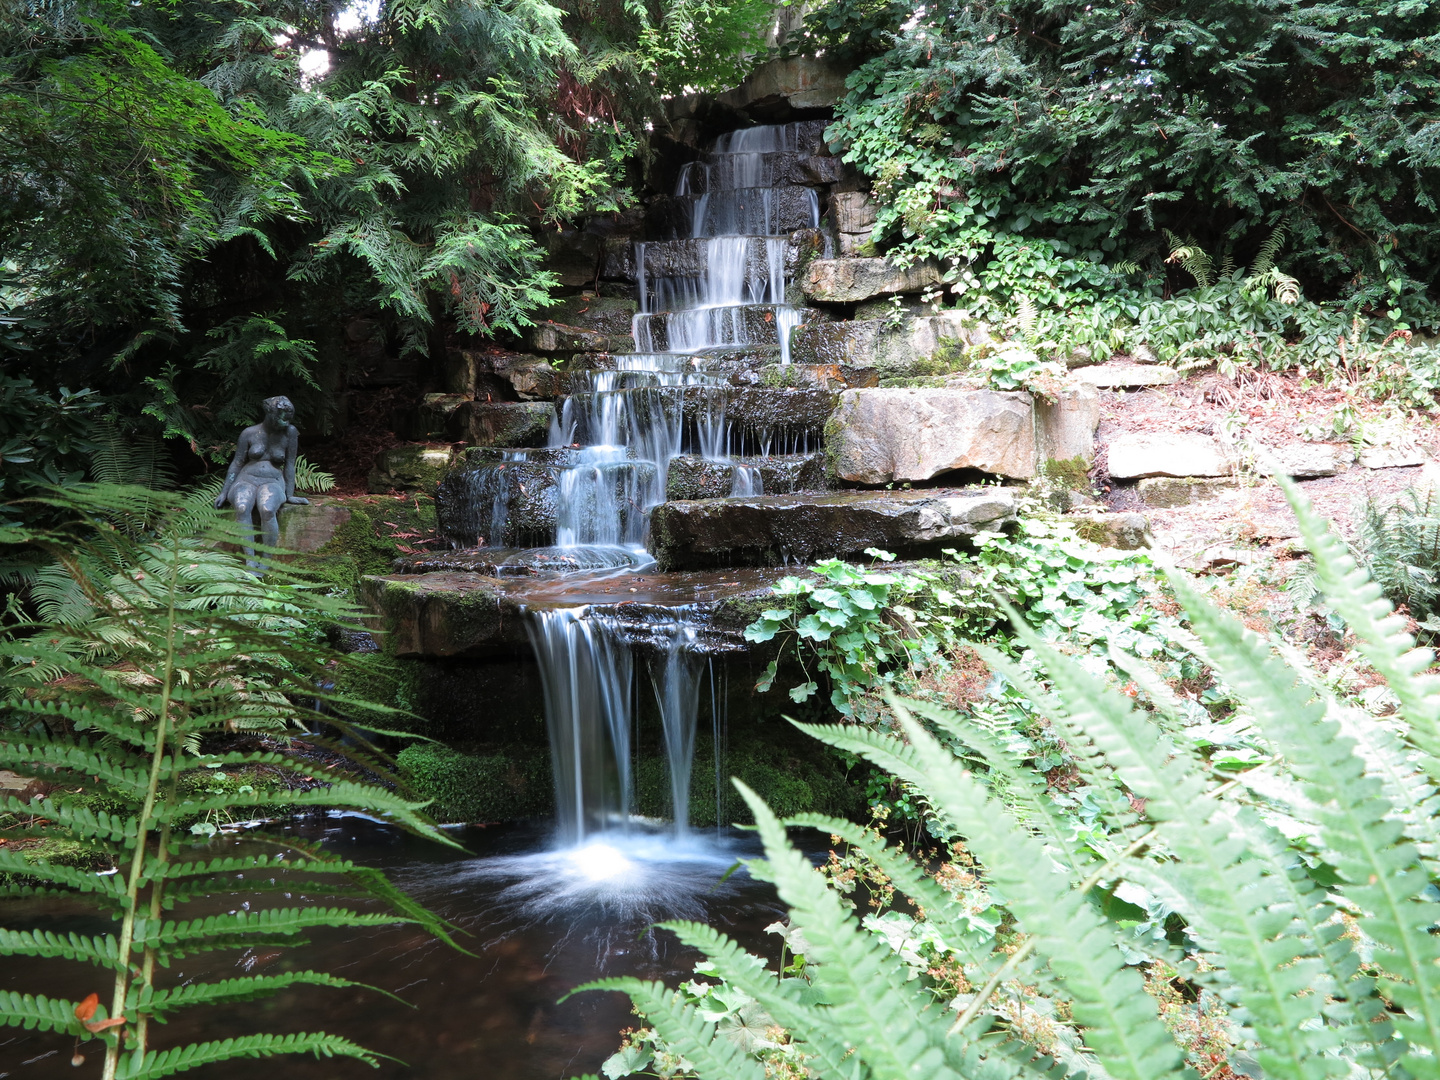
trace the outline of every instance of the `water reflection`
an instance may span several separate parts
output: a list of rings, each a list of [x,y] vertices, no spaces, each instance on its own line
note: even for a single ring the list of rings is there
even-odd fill
[[[361,988],[298,987],[268,1000],[179,1017],[159,1029],[157,1045],[225,1038],[256,1031],[331,1031],[395,1058],[374,1071],[357,1062],[299,1057],[208,1067],[194,1075],[211,1080],[252,1080],[264,1070],[299,1080],[401,1080],[528,1080],[571,1077],[594,1071],[617,1046],[619,1031],[636,1023],[627,999],[617,994],[587,994],[556,1004],[571,988],[600,975],[633,975],[674,985],[690,976],[697,956],[663,932],[647,932],[653,920],[672,917],[705,918],[755,949],[771,949],[762,928],[781,914],[770,888],[741,873],[719,882],[736,858],[756,853],[749,834],[729,833],[713,844],[698,840],[679,845],[640,832],[617,838],[603,833],[571,852],[548,851],[549,829],[526,825],[456,831],[471,854],[454,853],[360,818],[319,817],[288,830],[339,855],[384,868],[416,896],[467,932],[461,940],[474,956],[456,953],[406,924],[366,929],[319,930],[299,949],[260,948],[184,959],[169,976],[179,982],[308,969],[327,971],[397,994],[410,1008]],[[84,1067],[70,1067],[72,1040],[49,1033],[0,1030],[0,1077],[81,1080],[99,1075],[98,1043],[90,1043]],[[82,963],[0,961],[0,989],[78,998],[103,987],[101,974]],[[0,924],[17,929],[95,932],[96,920],[61,902],[31,900],[0,903]],[[188,905],[175,916],[190,918],[234,907],[237,900],[221,897],[205,905]],[[207,845],[205,857],[233,854],[251,840],[231,837]],[[296,895],[283,902],[327,904],[331,897]]]

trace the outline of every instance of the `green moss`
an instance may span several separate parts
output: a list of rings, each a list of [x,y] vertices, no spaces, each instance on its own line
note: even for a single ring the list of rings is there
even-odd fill
[[[337,714],[359,726],[430,735],[430,724],[424,717],[405,712],[394,713],[366,707],[365,702],[389,709],[413,710],[418,673],[416,661],[396,658],[383,653],[350,653],[338,667],[335,676],[334,693],[354,703],[335,702],[332,706]]]
[[[1069,459],[1048,459],[1040,465],[1040,475],[1051,487],[1072,491],[1090,491],[1089,465],[1083,457],[1078,455]]]
[[[396,758],[403,776],[417,796],[434,800],[428,811],[440,822],[494,822],[553,813],[553,785],[548,751],[527,747],[509,747],[495,753],[479,755],[462,753],[440,745],[427,743],[406,747]]]
[[[395,498],[374,498],[345,500],[351,516],[319,550],[298,560],[300,566],[340,588],[354,591],[361,576],[390,574],[396,557],[402,554],[395,533],[426,537],[435,536],[438,527],[434,502],[429,496],[410,494]]]
[[[947,375],[967,370],[973,365],[973,358],[959,341],[948,341],[938,346],[930,356],[917,358],[910,367],[910,374],[918,377]]]

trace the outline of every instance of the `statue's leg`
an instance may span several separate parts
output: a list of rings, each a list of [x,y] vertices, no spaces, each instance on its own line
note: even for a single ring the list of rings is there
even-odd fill
[[[283,487],[278,484],[266,484],[258,493],[257,504],[262,542],[271,548],[279,546],[278,510],[284,504],[286,499]]]
[[[238,483],[231,489],[230,502],[235,511],[235,518],[245,539],[243,547],[248,565],[255,567],[255,556],[253,541],[255,523],[254,516],[256,497],[255,485],[248,483]]]

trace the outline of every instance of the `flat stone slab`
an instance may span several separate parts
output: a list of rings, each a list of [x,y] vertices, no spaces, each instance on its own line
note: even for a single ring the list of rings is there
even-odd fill
[[[733,568],[722,571],[668,574],[653,571],[581,573],[541,581],[531,577],[495,577],[467,571],[443,571],[411,575],[400,574],[362,577],[359,593],[362,606],[370,612],[372,627],[386,638],[386,646],[398,657],[482,657],[527,652],[530,648],[526,611],[558,606],[590,605],[608,608],[606,615],[633,628],[633,641],[642,646],[665,610],[684,604],[697,615],[697,651],[712,653],[748,651],[742,631],[758,614],[755,601],[770,594],[770,585],[794,569]]]
[[[1033,401],[1029,393],[933,388],[884,388],[845,391],[826,428],[828,446],[835,474],[848,481],[866,484],[925,480],[950,471],[968,469],[1010,478],[1029,479],[1037,473],[1037,445]]]
[[[1181,381],[1181,375],[1177,370],[1164,366],[1114,361],[1090,366],[1078,367],[1071,370],[1071,377],[1101,388],[1122,389],[1170,385]]]
[[[1401,448],[1384,446],[1365,449],[1359,454],[1359,464],[1368,469],[1398,468],[1419,466],[1425,464],[1429,457],[1419,448]]]
[[[384,493],[394,490],[413,490],[432,491],[451,464],[453,453],[447,444],[411,444],[393,447],[378,453],[368,479],[368,490],[374,493]]]
[[[1263,474],[1288,476],[1297,479],[1315,479],[1335,475],[1345,467],[1350,458],[1349,448],[1332,444],[1296,442],[1273,447],[1255,444],[1252,448],[1256,469]]]
[[[1015,521],[1015,493],[1005,488],[976,488],[782,495],[668,502],[654,510],[651,523],[653,549],[662,569],[672,570],[732,565],[767,566],[828,556],[861,556],[867,548],[878,547],[904,556],[931,553],[979,532],[998,530]]]
[[[801,285],[805,295],[813,301],[839,303],[858,302],[881,296],[919,292],[940,282],[940,270],[934,263],[919,263],[903,269],[897,268],[882,258],[814,259],[807,268]]]
[[[1140,480],[1138,486],[1141,499],[1147,506],[1158,508],[1171,508],[1209,500],[1237,489],[1239,480],[1233,477],[1199,478],[1151,477]]]
[[[1179,477],[1210,477],[1227,476],[1235,473],[1236,463],[1230,452],[1213,437],[1193,432],[1121,432],[1111,439],[1109,445],[1108,470],[1111,477],[1117,479],[1135,479],[1160,476]]]

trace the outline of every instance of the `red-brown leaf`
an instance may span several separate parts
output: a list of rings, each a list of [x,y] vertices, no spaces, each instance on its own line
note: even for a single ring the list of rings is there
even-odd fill
[[[94,1015],[99,1005],[99,997],[97,993],[92,993],[75,1007],[74,1014],[78,1020],[87,1021]]]
[[[83,1025],[90,1033],[99,1033],[111,1028],[121,1025],[127,1022],[124,1015],[98,1021],[84,1021]]]

